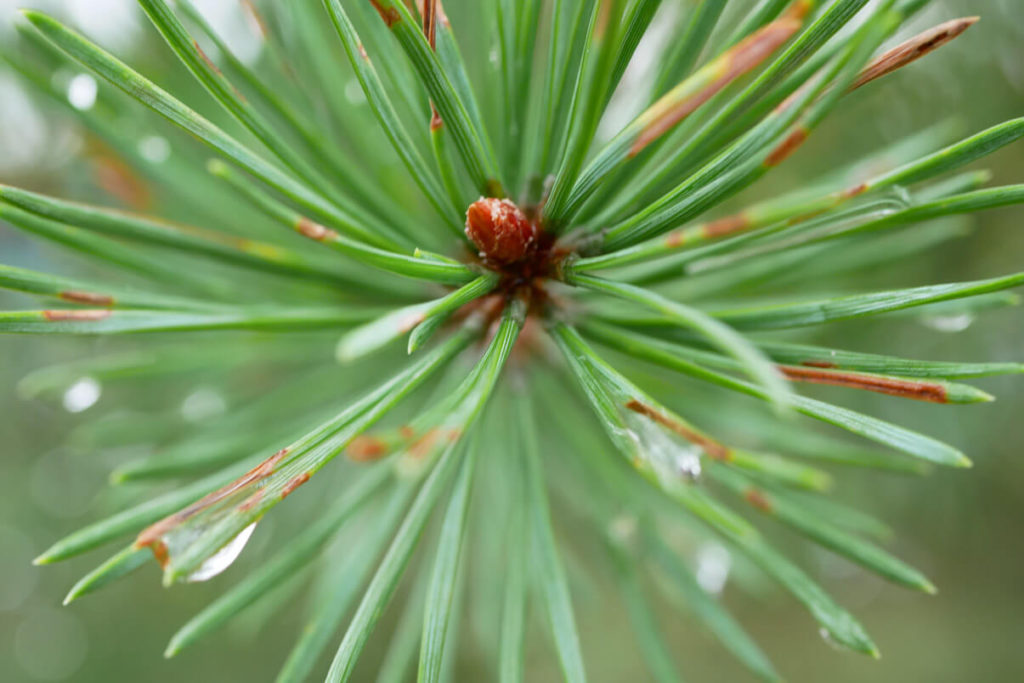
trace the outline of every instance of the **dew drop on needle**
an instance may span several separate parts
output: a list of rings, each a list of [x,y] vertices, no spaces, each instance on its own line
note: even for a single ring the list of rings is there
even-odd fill
[[[251,536],[256,526],[255,522],[248,526],[219,550],[208,558],[194,571],[186,577],[188,582],[200,582],[208,580],[218,575],[224,571],[238,558]]]

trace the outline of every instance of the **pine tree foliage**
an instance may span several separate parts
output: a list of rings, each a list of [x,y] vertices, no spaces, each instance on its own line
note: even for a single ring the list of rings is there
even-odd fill
[[[830,385],[940,404],[990,402],[973,378],[1024,372],[1017,362],[942,362],[808,343],[817,325],[905,313],[976,312],[1011,304],[1024,274],[881,291],[839,291],[838,278],[920,253],[962,232],[964,215],[1024,202],[1024,185],[989,187],[989,174],[970,165],[1024,135],[1024,119],[1009,120],[958,140],[938,125],[769,198],[747,202],[742,192],[794,156],[833,111],[871,94],[872,84],[954,39],[978,18],[954,18],[909,38],[901,29],[929,0],[488,0],[477,2],[350,0],[244,3],[261,35],[259,60],[241,60],[188,0],[138,0],[177,65],[163,86],[49,15],[27,9],[18,41],[0,46],[4,60],[43,96],[77,120],[102,151],[96,179],[116,199],[99,206],[0,185],[0,219],[91,264],[72,277],[0,265],[0,286],[47,300],[42,309],[0,311],[0,332],[46,335],[141,335],[27,375],[19,388],[25,397],[57,396],[83,377],[109,388],[131,384],[156,397],[199,383],[229,406],[225,414],[189,425],[163,412],[96,421],[86,429],[94,448],[150,443],[149,454],[119,463],[110,480],[138,485],[138,502],[56,541],[36,562],[49,565],[103,547],[113,554],[70,589],[69,603],[157,560],[166,585],[209,579],[232,565],[251,536],[271,527],[272,548],[172,637],[166,655],[177,655],[299,575],[312,576],[306,621],[276,680],[350,680],[371,637],[389,642],[380,680],[450,681],[459,646],[488,654],[496,681],[522,680],[529,619],[540,619],[565,681],[586,681],[587,660],[573,595],[589,572],[611,577],[653,680],[680,680],[657,602],[667,593],[759,679],[780,679],[768,658],[689,569],[695,546],[714,538],[802,602],[829,641],[874,657],[879,651],[862,626],[774,542],[783,528],[903,587],[933,593],[929,578],[882,547],[885,525],[825,496],[848,467],[912,473],[971,464],[960,449],[892,422],[808,395],[808,385]],[[651,50],[646,87],[628,89],[629,119],[607,134],[634,56]],[[52,73],[89,74],[101,84],[95,104],[77,107]],[[400,615],[391,636],[377,627],[392,602]],[[153,136],[170,142],[167,155],[146,153]]]

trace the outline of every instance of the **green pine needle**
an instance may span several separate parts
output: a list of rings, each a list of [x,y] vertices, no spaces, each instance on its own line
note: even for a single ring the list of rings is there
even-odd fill
[[[294,578],[314,576],[304,621],[276,681],[307,681],[332,651],[326,681],[352,681],[391,602],[407,593],[378,680],[402,681],[416,665],[418,681],[451,681],[459,650],[471,651],[501,683],[531,679],[527,653],[544,652],[571,683],[586,681],[589,662],[588,572],[610,575],[626,618],[609,629],[631,628],[646,677],[665,682],[686,679],[686,650],[668,641],[661,627],[681,607],[759,680],[782,680],[765,653],[690,571],[687,539],[713,536],[800,602],[834,644],[877,658],[879,650],[859,622],[761,532],[761,518],[903,587],[934,594],[931,580],[881,546],[894,532],[869,514],[830,500],[852,466],[877,476],[972,464],[956,446],[822,398],[856,390],[955,407],[994,400],[967,380],[1024,373],[1021,359],[969,362],[907,358],[905,348],[838,349],[811,336],[827,322],[881,327],[909,314],[975,316],[1017,304],[1024,273],[938,285],[903,282],[854,291],[840,276],[882,272],[906,279],[901,263],[969,232],[969,215],[1024,204],[1024,185],[987,186],[993,174],[968,166],[1024,137],[1024,119],[1009,120],[963,138],[947,120],[809,178],[799,173],[804,141],[852,99],[872,96],[868,85],[955,39],[978,19],[957,17],[882,49],[927,4],[927,0],[760,0],[741,13],[721,0],[516,0],[247,2],[259,28],[257,59],[244,61],[189,0],[139,0],[181,70],[146,77],[56,18],[30,9],[0,56],[60,116],[71,117],[90,137],[81,154],[107,171],[52,184],[76,189],[88,203],[0,184],[0,221],[90,263],[65,275],[0,263],[0,287],[47,303],[0,312],[0,333],[74,337],[129,336],[26,374],[16,391],[25,400],[53,401],[85,381],[146,394],[127,414],[105,413],[72,429],[69,444],[94,451],[129,444],[147,448],[111,471],[114,484],[133,483],[126,506],[53,543],[34,562],[47,566],[114,543],[127,544],[72,586],[64,604],[111,585],[155,557],[166,585],[207,579],[229,568],[260,521],[286,499],[299,524],[271,554],[174,633],[164,654],[174,657],[247,611],[263,620],[279,605],[265,596]],[[666,22],[672,34],[643,83],[631,83],[634,58]],[[52,74],[96,74],[97,102],[78,108]],[[195,419],[167,407],[180,386],[203,387],[189,398],[212,413]],[[624,98],[625,86],[642,88],[617,131],[609,114]],[[764,191],[756,182],[782,164],[791,187]],[[145,133],[170,147],[160,162],[144,152]],[[809,385],[829,385],[835,393],[806,395]],[[488,618],[461,629],[465,611]],[[531,630],[531,605],[546,628]]]

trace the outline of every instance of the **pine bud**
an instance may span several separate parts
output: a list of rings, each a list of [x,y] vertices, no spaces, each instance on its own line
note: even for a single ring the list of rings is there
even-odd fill
[[[514,203],[506,199],[484,198],[473,203],[467,211],[466,234],[479,250],[482,257],[495,264],[506,265],[522,261],[532,252],[537,243],[538,229]]]

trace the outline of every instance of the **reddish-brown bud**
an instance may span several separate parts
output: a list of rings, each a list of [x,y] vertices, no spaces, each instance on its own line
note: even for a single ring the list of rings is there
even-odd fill
[[[484,198],[473,203],[467,211],[466,234],[479,250],[482,257],[494,263],[504,265],[515,263],[523,260],[535,249],[540,231],[513,202],[504,199]]]

